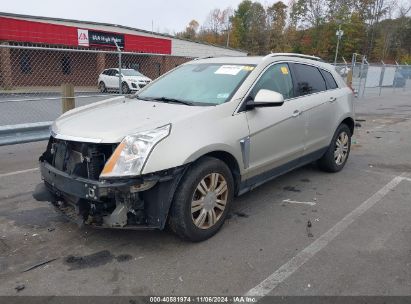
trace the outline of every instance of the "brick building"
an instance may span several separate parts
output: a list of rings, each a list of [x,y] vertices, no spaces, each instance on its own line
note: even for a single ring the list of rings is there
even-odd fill
[[[72,20],[20,15],[5,13],[0,13],[0,88],[7,89],[29,86],[58,86],[62,83],[68,82],[78,86],[95,86],[98,76],[104,68],[118,68],[118,54],[114,53],[116,49],[115,41],[122,50],[122,68],[133,68],[153,79],[180,64],[196,57],[219,56],[245,56],[246,53],[238,50],[190,41],[167,35],[155,33],[119,25]],[[27,48],[20,48],[23,44]]]

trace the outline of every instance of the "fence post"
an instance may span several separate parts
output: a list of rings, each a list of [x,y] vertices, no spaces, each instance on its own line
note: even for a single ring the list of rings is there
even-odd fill
[[[6,46],[5,48],[1,48],[0,51],[0,74],[2,74],[2,80],[3,84],[2,86],[7,90],[11,90],[13,87],[12,62],[11,64],[11,50],[12,49],[8,48],[7,49],[8,43],[6,42],[0,44]]]
[[[353,69],[351,68],[352,69],[348,70],[347,74],[347,78],[346,82],[348,86],[352,89],[353,89],[352,86],[353,73]]]
[[[113,39],[113,41],[116,46],[118,53],[118,65],[119,83],[119,95],[122,95],[122,56],[121,49],[117,43],[115,39]]]
[[[75,108],[74,88],[74,85],[69,83],[65,83],[61,85],[62,93],[62,113],[64,113],[70,110]]]

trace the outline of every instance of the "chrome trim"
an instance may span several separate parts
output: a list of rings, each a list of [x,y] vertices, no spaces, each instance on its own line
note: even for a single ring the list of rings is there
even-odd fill
[[[75,136],[65,135],[56,133],[53,131],[51,131],[51,134],[54,138],[62,140],[80,142],[97,143],[101,143],[102,141],[102,139],[92,138],[87,138]]]
[[[243,161],[244,169],[246,169],[249,167],[250,153],[250,138],[248,135],[247,137],[241,140],[240,141],[241,148]]]

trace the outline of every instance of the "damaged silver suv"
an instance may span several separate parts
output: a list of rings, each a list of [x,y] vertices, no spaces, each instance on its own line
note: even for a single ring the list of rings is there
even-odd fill
[[[167,223],[181,238],[193,241],[205,240],[217,232],[223,224],[234,198],[279,175],[313,161],[318,161],[319,167],[325,171],[336,172],[343,168],[350,152],[351,137],[354,131],[353,94],[332,66],[315,57],[296,54],[271,54],[265,57],[233,57],[200,59],[183,64],[149,84],[132,98],[118,97],[75,109],[64,114],[54,122],[46,151],[40,158],[40,169],[44,182],[38,186],[34,195],[36,199],[50,202],[81,223],[102,227],[130,229],[163,229]]]

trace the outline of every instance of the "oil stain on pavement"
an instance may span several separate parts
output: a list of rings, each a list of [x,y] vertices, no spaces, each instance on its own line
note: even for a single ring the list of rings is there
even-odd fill
[[[69,271],[73,270],[77,270],[89,268],[94,268],[105,265],[112,262],[114,259],[118,262],[124,262],[132,260],[132,256],[128,254],[122,254],[115,257],[111,252],[107,250],[103,250],[89,255],[81,256],[75,256],[71,255],[65,258],[64,263],[70,266]]]

